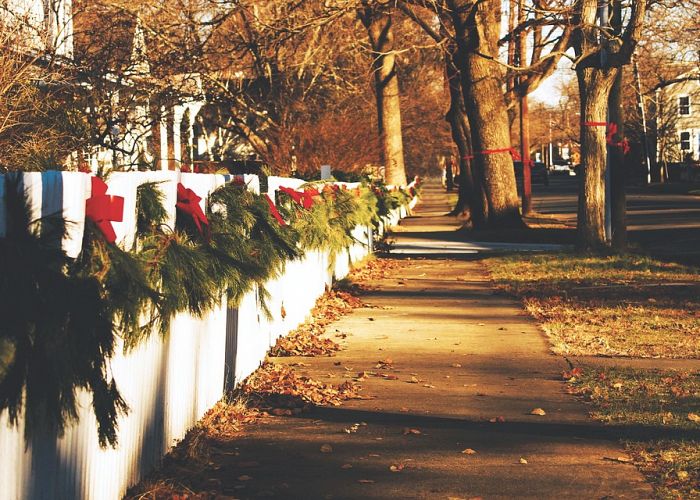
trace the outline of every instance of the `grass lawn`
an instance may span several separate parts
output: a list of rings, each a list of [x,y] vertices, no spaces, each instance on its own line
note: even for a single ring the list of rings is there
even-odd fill
[[[656,431],[667,429],[694,431],[695,437],[700,429],[700,374],[687,371],[665,371],[610,368],[605,369],[586,368],[570,381],[573,391],[592,405],[591,416],[610,425],[642,425]],[[672,438],[625,442],[626,449],[639,469],[653,485],[658,499],[700,499],[700,442],[690,439],[684,440],[675,436]]]
[[[554,352],[564,355],[591,355],[680,358],[700,358],[700,276],[696,268],[661,262],[635,255],[601,257],[566,253],[549,253],[545,254],[508,256],[488,259],[486,263],[497,286],[521,298],[526,308],[541,324],[551,341]]]
[[[490,258],[486,262],[497,287],[522,299],[527,310],[538,320],[550,339],[554,352],[564,355],[592,355],[682,358],[700,358],[700,277],[697,269],[658,261],[635,255],[602,257],[567,253],[551,253]],[[629,426],[636,426],[635,441],[625,441],[626,450],[639,469],[654,486],[657,499],[700,499],[700,443],[697,439],[700,428],[700,373],[687,370],[668,371],[621,368],[584,367],[569,374],[571,391],[590,405],[592,417],[610,426],[620,426],[620,436],[628,435]]]

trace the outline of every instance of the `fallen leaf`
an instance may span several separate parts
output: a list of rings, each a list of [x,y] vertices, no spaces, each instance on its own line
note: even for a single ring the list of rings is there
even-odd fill
[[[404,469],[404,465],[402,464],[398,464],[400,465],[391,465],[389,468],[390,471],[395,472],[399,472]]]
[[[420,382],[420,380],[414,376],[412,376],[408,383],[411,383],[416,384]]]
[[[519,460],[519,463],[522,464],[528,464],[528,462],[525,458],[521,457]]]
[[[630,458],[625,456],[619,456],[617,457],[604,457],[605,460],[613,461],[623,463],[630,463],[634,461]]]
[[[320,451],[323,453],[332,453],[333,451],[333,449],[331,445],[329,444],[324,444],[320,447]]]
[[[619,382],[618,382],[614,384],[613,385],[612,387],[616,389],[619,389],[623,387],[623,384]]]
[[[459,363],[454,363],[450,365],[452,366],[450,367],[456,368],[460,368],[463,366]]]
[[[689,420],[696,423],[700,423],[700,415],[693,413],[689,413],[687,417],[688,419]]]
[[[546,411],[541,408],[534,408],[530,413],[531,415],[535,415],[542,416],[546,415]]]
[[[403,435],[409,435],[413,434],[414,435],[419,435],[423,433],[418,429],[416,428],[409,428],[407,427],[403,429]]]
[[[680,471],[676,471],[676,476],[677,476],[679,480],[687,480],[689,476],[689,474],[688,472],[683,470],[678,470]]]
[[[499,416],[492,418],[488,421],[491,423],[503,423],[505,422],[505,418],[502,416]]]
[[[359,478],[358,483],[365,484],[371,484],[375,482],[374,480],[364,479],[360,479]]]
[[[423,384],[423,387],[430,388],[435,388],[435,386],[431,384]]]
[[[241,475],[240,477],[239,475],[237,479],[240,481],[248,481],[253,479],[251,476],[247,475]]]
[[[353,466],[352,465],[348,463],[349,464],[343,464],[341,467],[341,469],[351,469]]]
[[[468,455],[472,455],[477,453],[474,449],[468,448],[466,448],[460,453]]]

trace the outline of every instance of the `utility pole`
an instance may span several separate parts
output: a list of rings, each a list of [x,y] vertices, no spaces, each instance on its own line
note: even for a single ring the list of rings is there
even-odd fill
[[[639,105],[642,121],[643,134],[642,136],[644,155],[644,159],[646,168],[645,185],[649,185],[651,182],[651,168],[649,146],[648,142],[647,127],[646,114],[641,87],[638,65],[636,59],[633,55],[633,69],[636,82],[638,102],[638,107]]]

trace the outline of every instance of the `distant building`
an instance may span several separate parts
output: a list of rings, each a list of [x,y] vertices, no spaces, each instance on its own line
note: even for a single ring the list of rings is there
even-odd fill
[[[700,70],[680,75],[671,83],[658,90],[657,97],[658,109],[657,138],[657,161],[664,163],[690,163],[700,160]]]

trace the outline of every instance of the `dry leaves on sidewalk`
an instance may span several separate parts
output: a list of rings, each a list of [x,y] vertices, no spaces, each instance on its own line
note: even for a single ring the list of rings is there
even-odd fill
[[[246,380],[241,387],[242,393],[248,396],[251,403],[261,409],[303,409],[311,405],[322,405],[339,406],[342,401],[361,398],[359,385],[350,380],[338,385],[327,384],[298,374],[291,368],[270,363],[264,363],[262,367]]]
[[[364,303],[355,295],[345,290],[330,290],[323,294],[317,301],[312,313],[312,318],[287,335],[278,339],[276,344],[270,352],[270,356],[329,356],[341,349],[340,345],[331,339],[322,337],[325,332],[327,326],[355,308],[362,307]]]

